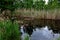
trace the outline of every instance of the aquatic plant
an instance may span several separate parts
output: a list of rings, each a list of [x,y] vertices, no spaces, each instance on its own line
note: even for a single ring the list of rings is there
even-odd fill
[[[30,40],[30,38],[28,34],[27,33],[23,33],[21,37],[21,40]]]
[[[29,40],[29,37],[27,36],[26,35],[24,40]]]
[[[60,40],[60,36],[59,38],[56,39],[59,40]]]

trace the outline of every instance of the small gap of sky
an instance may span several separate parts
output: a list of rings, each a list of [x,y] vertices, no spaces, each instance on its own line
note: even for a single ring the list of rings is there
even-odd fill
[[[50,0],[45,0],[45,4],[48,4],[48,1]]]
[[[49,0],[42,0],[45,1],[45,5],[46,3],[47,5]],[[33,0],[34,2],[39,1],[41,0]],[[20,0],[22,1],[24,0]]]
[[[45,1],[45,5],[46,3],[47,5],[49,0],[42,0]],[[41,0],[38,0],[39,2]],[[35,0],[32,1],[37,1]]]

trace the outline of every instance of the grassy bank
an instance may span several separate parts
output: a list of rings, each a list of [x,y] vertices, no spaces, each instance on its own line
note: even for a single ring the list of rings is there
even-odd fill
[[[20,40],[20,36],[19,27],[17,23],[16,22],[12,23],[10,20],[6,20],[4,21],[0,21],[0,40]]]

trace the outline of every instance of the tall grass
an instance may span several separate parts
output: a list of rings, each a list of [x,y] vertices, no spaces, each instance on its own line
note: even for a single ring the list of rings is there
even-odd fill
[[[5,20],[7,21],[0,21],[0,40],[20,40],[20,37],[19,26],[16,22],[13,23],[9,20]]]

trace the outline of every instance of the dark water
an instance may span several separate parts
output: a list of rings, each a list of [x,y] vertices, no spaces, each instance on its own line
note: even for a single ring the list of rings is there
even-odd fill
[[[32,36],[29,38],[32,40],[56,40],[60,35],[60,20],[39,20],[35,21],[31,21],[34,26],[36,26],[35,30],[33,30]],[[25,34],[24,32],[23,34]],[[24,38],[24,35],[23,36]]]

